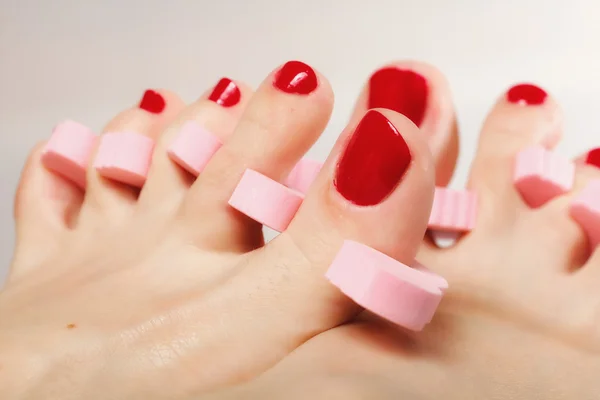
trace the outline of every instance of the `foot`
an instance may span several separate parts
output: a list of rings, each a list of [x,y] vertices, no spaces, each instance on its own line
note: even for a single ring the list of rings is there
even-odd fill
[[[478,149],[470,174],[469,187],[478,193],[480,204],[476,228],[448,249],[441,249],[426,241],[416,258],[448,279],[450,288],[432,324],[419,334],[399,334],[397,328],[381,322],[365,313],[354,322],[316,336],[259,379],[263,384],[247,387],[248,393],[258,393],[267,386],[280,395],[309,388],[315,392],[353,398],[480,399],[597,399],[598,393],[597,372],[600,368],[600,298],[597,287],[600,276],[600,254],[592,248],[583,230],[569,215],[569,206],[591,180],[600,178],[597,159],[592,152],[587,164],[578,162],[573,190],[534,210],[528,207],[514,188],[512,177],[515,157],[522,148],[537,144],[553,149],[561,137],[561,111],[553,98],[538,87],[516,85],[497,100],[482,129]]]
[[[285,359],[311,339],[352,319],[361,310],[323,277],[345,238],[360,241],[408,264],[414,259],[426,228],[434,187],[433,161],[423,134],[409,119],[392,110],[360,111],[342,134],[288,229],[265,246],[261,226],[226,204],[245,170],[250,168],[281,182],[324,130],[334,101],[327,79],[302,63],[290,62],[271,73],[254,94],[244,83],[223,81],[188,107],[174,94],[163,90],[147,92],[140,104],[118,114],[103,132],[134,132],[152,138],[156,143],[148,176],[141,191],[99,175],[91,160],[84,193],[76,184],[44,168],[40,159],[44,144],[33,151],[25,167],[16,200],[18,243],[6,288],[0,296],[0,397],[25,399],[56,398],[67,399],[182,398],[251,380]],[[197,122],[224,142],[196,179],[168,157],[168,148],[188,121]]]

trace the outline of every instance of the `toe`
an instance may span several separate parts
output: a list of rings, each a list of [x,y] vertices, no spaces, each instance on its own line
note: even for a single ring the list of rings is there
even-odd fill
[[[39,265],[55,251],[57,245],[74,223],[80,209],[83,198],[83,191],[72,181],[45,168],[42,164],[42,157],[44,153],[44,144],[40,144],[31,152],[23,169],[15,200],[14,209],[16,224],[16,234],[17,240],[15,254],[10,273],[10,279]]]
[[[147,90],[138,105],[122,112],[109,122],[103,131],[87,172],[87,181],[86,196],[81,214],[81,222],[89,218],[94,220],[108,218],[112,220],[120,220],[125,214],[130,212],[138,197],[140,182],[134,178],[142,178],[147,171],[140,171],[150,165],[153,144],[167,124],[173,120],[183,107],[183,103],[176,95],[164,90]],[[136,171],[129,171],[131,161],[136,161]],[[123,134],[127,136],[127,142],[123,140]]]
[[[248,104],[233,134],[216,153],[192,187],[182,207],[182,221],[185,221],[193,240],[199,247],[232,251],[247,251],[262,244],[262,231],[261,226],[230,207],[228,201],[246,169],[253,169],[277,181],[283,181],[296,163],[319,137],[329,118],[332,106],[333,96],[328,82],[308,65],[292,60],[271,74],[260,86]]]
[[[427,138],[436,166],[436,185],[445,186],[451,179],[458,155],[458,133],[453,103],[449,85],[444,75],[436,68],[428,64],[415,61],[401,61],[386,65],[372,74],[368,82],[363,89],[355,108],[352,119],[360,119],[368,109],[377,108],[384,108],[393,110],[404,115],[419,127],[421,131]]]
[[[552,149],[559,141],[562,134],[562,114],[555,100],[542,89],[532,84],[519,84],[511,88],[505,95],[500,98],[486,119],[480,136],[477,153],[474,159],[468,185],[479,193],[480,219],[489,217],[497,221],[498,209],[517,210],[522,203],[513,183],[515,155],[528,146],[537,145]],[[511,223],[508,217],[502,220]]]
[[[260,331],[252,332],[250,326],[244,333],[268,344],[273,351],[281,350],[281,346],[295,346],[312,336],[342,323],[356,314],[360,308],[325,279],[326,271],[345,240],[361,242],[407,265],[412,263],[425,231],[433,197],[434,173],[432,158],[427,144],[418,128],[405,117],[390,110],[379,109],[369,111],[358,124],[351,124],[341,136],[288,229],[264,247],[251,254],[249,265],[230,283],[236,287],[229,293],[244,298],[245,309],[254,307],[261,312],[251,313],[257,319],[251,326],[260,327]],[[278,329],[263,329],[271,324],[277,324]]]
[[[179,206],[191,184],[216,151],[231,135],[248,101],[252,96],[252,90],[243,83],[233,81],[227,78],[222,78],[215,87],[205,93],[196,101],[183,110],[174,122],[169,125],[158,139],[147,181],[139,197],[140,210],[148,209],[154,212],[159,207],[167,207],[172,210]]]

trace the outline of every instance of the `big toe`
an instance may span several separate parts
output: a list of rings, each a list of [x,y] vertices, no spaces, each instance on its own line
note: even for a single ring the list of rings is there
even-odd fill
[[[398,282],[396,278],[406,272],[410,275],[416,271],[405,265],[411,265],[424,235],[432,202],[434,186],[434,166],[427,143],[416,126],[404,116],[390,110],[379,109],[368,111],[359,123],[351,123],[341,136],[307,194],[306,198],[286,230],[263,248],[251,253],[243,270],[230,282],[235,288],[228,291],[227,301],[237,302],[244,298],[244,309],[255,308],[253,315],[256,320],[239,334],[269,345],[271,354],[283,354],[317,334],[347,321],[365,307],[388,319],[398,317],[394,312],[403,308],[395,296],[402,292],[401,285],[396,286],[397,291],[385,292]],[[384,297],[374,292],[380,290],[390,295],[387,305],[382,303]],[[386,287],[370,285],[377,279]],[[409,288],[406,293],[420,290]]]

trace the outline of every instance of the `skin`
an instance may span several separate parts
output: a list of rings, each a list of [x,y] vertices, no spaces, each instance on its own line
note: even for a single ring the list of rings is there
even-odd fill
[[[289,228],[265,246],[259,226],[225,205],[245,168],[255,169],[281,180],[321,133],[330,115],[333,98],[325,77],[319,75],[319,88],[309,96],[292,96],[273,89],[271,73],[254,94],[241,82],[242,103],[227,109],[207,100],[209,91],[189,107],[166,90],[167,110],[157,116],[134,107],[115,116],[104,131],[135,130],[156,139],[157,144],[148,180],[141,193],[102,178],[90,167],[86,194],[42,167],[39,146],[26,163],[15,203],[18,242],[7,285],[0,294],[0,399],[252,399],[256,398],[391,399],[594,399],[598,388],[595,371],[600,369],[597,284],[600,268],[597,253],[590,254],[584,233],[568,216],[568,203],[598,172],[589,166],[578,166],[574,191],[536,210],[528,209],[513,188],[510,172],[515,153],[530,144],[556,145],[560,136],[560,110],[551,96],[542,106],[530,107],[508,103],[502,95],[491,111],[482,130],[469,184],[481,198],[476,228],[451,248],[442,250],[423,240],[435,183],[446,183],[456,158],[456,132],[450,96],[443,76],[431,66],[413,62],[396,64],[421,70],[436,90],[429,106],[447,113],[429,113],[421,131],[397,112],[379,110],[396,126],[410,147],[413,160],[399,187],[380,205],[364,208],[353,206],[337,193],[332,183],[337,160],[366,106],[364,90],[351,119]],[[408,264],[414,257],[447,278],[451,286],[433,322],[421,333],[408,332],[362,311],[322,278],[343,239],[358,240]],[[182,124],[191,118],[202,122],[226,143],[195,182],[168,159],[164,151]]]

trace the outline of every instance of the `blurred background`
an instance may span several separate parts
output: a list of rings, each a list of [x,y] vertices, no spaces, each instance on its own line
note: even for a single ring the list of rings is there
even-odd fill
[[[531,81],[544,87],[563,104],[566,116],[566,139],[560,149],[572,156],[600,144],[600,23],[600,3],[596,0],[507,0],[501,1],[449,0],[210,0],[102,0],[0,0],[0,223],[0,282],[10,261],[14,240],[12,212],[13,195],[22,165],[31,146],[48,136],[54,124],[68,117],[99,130],[116,112],[138,102],[145,88],[171,88],[190,102],[223,76],[244,80],[255,87],[274,67],[290,59],[304,60],[329,78],[336,94],[336,105],[330,125],[309,156],[323,160],[348,117],[359,90],[371,72],[380,65],[398,59],[419,59],[436,65],[447,75],[453,92],[461,130],[461,157],[452,187],[464,185],[479,129],[489,107],[510,85],[518,81]]]

